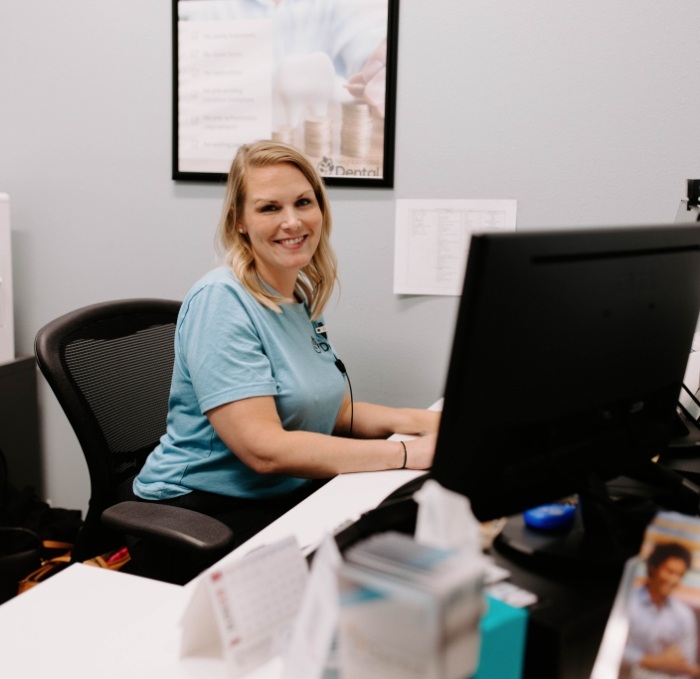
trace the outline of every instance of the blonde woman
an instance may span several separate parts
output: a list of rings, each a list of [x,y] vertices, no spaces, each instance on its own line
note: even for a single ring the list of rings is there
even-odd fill
[[[336,282],[336,259],[330,244],[331,214],[322,180],[304,156],[291,146],[264,141],[241,147],[232,163],[218,235],[226,265],[205,275],[187,294],[178,318],[175,346],[175,362],[166,432],[134,482],[134,491],[141,499],[176,504],[212,515],[232,525],[239,544],[316,489],[318,481],[341,473],[402,468],[425,469],[432,464],[439,414],[430,411],[352,402],[345,383],[345,368],[335,355],[321,314]],[[385,440],[393,432],[419,435],[406,443]]]

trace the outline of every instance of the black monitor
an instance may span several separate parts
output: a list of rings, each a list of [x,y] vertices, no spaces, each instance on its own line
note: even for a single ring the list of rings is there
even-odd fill
[[[619,536],[629,528],[613,520],[605,482],[623,476],[654,481],[654,457],[664,450],[669,438],[700,307],[700,225],[666,225],[483,233],[472,237],[444,396],[444,407],[431,476],[445,487],[468,496],[475,516],[481,521],[518,514],[530,508],[572,496],[579,499],[580,517],[564,536],[529,530],[517,516],[500,538],[500,543],[536,557],[595,560],[624,559],[639,546],[638,536]]]

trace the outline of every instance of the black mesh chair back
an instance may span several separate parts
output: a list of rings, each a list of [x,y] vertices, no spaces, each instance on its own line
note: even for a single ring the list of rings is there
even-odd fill
[[[81,561],[119,546],[124,537],[106,528],[99,518],[105,509],[121,501],[134,498],[131,488],[132,480],[165,431],[168,402],[174,358],[174,333],[180,302],[160,299],[136,299],[112,301],[88,306],[66,314],[44,326],[35,337],[35,354],[39,367],[56,396],[74,431],[85,455],[91,484],[89,506],[73,555],[75,560]],[[48,454],[59,454],[48,441]]]

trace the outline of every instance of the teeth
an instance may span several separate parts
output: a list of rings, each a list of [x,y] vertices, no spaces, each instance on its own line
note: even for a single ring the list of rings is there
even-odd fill
[[[303,241],[304,238],[305,237],[301,236],[293,239],[280,240],[279,242],[282,244],[286,245],[290,245],[297,244]]]

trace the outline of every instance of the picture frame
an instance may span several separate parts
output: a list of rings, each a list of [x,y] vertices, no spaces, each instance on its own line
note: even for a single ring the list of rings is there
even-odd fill
[[[301,150],[318,169],[326,185],[391,188],[394,182],[394,163],[399,0],[280,0],[276,3],[259,0],[172,0],[173,70],[173,101],[172,180],[225,183],[233,156],[242,144],[269,138],[291,144]]]
[[[659,510],[646,529],[638,555],[632,557],[625,563],[615,599],[609,616],[591,675],[591,679],[664,679],[672,674],[686,676],[697,670],[700,653],[700,518],[673,511]],[[687,666],[688,671],[681,671],[681,665]]]

